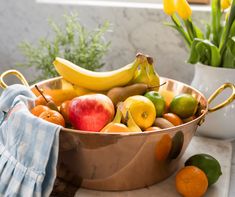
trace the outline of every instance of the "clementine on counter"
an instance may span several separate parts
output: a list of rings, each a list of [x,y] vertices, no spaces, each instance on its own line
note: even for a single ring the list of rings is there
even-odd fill
[[[200,169],[198,167],[192,166],[188,166],[183,168],[177,173],[176,178],[176,188],[179,193],[185,197],[202,197],[205,193],[207,190],[208,186],[208,182],[206,174]]]

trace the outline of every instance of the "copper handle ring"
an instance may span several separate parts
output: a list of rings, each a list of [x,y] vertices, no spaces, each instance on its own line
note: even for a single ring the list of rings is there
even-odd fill
[[[29,85],[26,79],[25,78],[19,71],[15,70],[8,70],[4,72],[0,75],[0,87],[4,89],[7,88],[8,85],[4,82],[4,77],[8,76],[9,75],[13,75],[17,77],[22,83],[24,85],[28,87],[29,87]]]
[[[235,85],[231,83],[226,83],[221,86],[209,97],[208,101],[208,105],[224,90],[228,88],[231,88],[232,89],[232,93],[226,100],[212,108],[208,107],[208,112],[213,112],[219,109],[220,109],[225,106],[232,102],[235,98]]]

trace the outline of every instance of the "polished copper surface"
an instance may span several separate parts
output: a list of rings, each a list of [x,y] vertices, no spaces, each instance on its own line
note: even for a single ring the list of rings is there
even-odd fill
[[[179,161],[185,151],[196,131],[198,125],[202,123],[208,110],[208,103],[204,95],[195,89],[183,83],[171,79],[161,78],[161,83],[168,82],[161,87],[161,91],[173,91],[175,95],[182,93],[188,93],[194,96],[200,103],[200,109],[198,117],[192,121],[182,125],[158,131],[151,131],[139,133],[122,133],[118,134],[89,132],[63,128],[60,134],[60,145],[58,167],[58,176],[68,181],[72,184],[86,188],[98,190],[108,190],[113,191],[130,190],[145,187],[159,182],[165,179],[171,175],[177,170]],[[62,78],[55,78],[36,84],[41,88],[45,90],[60,90],[64,82]]]

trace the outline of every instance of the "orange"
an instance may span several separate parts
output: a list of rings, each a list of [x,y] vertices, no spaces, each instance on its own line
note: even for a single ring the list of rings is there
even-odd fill
[[[173,124],[175,126],[177,126],[183,124],[183,122],[180,118],[180,117],[175,114],[171,113],[165,113],[164,115],[163,113],[163,118],[167,119],[167,120]]]
[[[114,133],[119,132],[130,132],[129,128],[125,125],[121,123],[114,123],[112,122],[110,123],[101,130],[100,132],[106,132],[104,133],[111,132],[116,132]]]
[[[170,152],[172,145],[172,140],[169,134],[164,134],[161,139],[157,142],[156,147],[156,158],[158,161],[162,161],[166,160]]]
[[[64,127],[65,125],[65,121],[62,115],[58,112],[54,110],[48,110],[43,112],[42,112],[39,117],[49,122],[53,122],[52,123],[60,125]]]
[[[42,105],[39,105],[35,106],[35,107],[31,109],[31,113],[36,116],[39,116],[42,112],[46,111],[51,109],[50,108],[46,106]]]
[[[183,168],[177,173],[175,181],[176,181],[176,188],[179,193],[185,197],[200,197],[204,195],[207,190],[208,186],[208,182],[206,174],[200,169],[198,167],[192,166],[188,166]]]
[[[124,109],[123,114],[126,114],[128,108],[129,110],[135,123],[143,130],[148,129],[146,128],[151,127],[156,117],[156,110],[154,104],[149,99],[144,96],[139,95],[135,95],[135,96],[128,97],[124,102]]]

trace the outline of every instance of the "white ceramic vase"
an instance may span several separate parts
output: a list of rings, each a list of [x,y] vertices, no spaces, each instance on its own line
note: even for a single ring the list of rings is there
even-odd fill
[[[216,138],[226,139],[235,138],[235,101],[234,101],[225,107],[214,112],[209,112],[206,116],[205,122],[198,128],[198,134],[209,137]],[[222,85],[227,82],[235,84],[235,69],[224,68],[208,66],[200,64],[195,64],[195,72],[193,80],[191,85],[197,89],[206,96],[207,100],[212,94],[212,93]],[[230,89],[226,89],[208,106],[212,107],[220,103],[230,96],[232,92]]]

